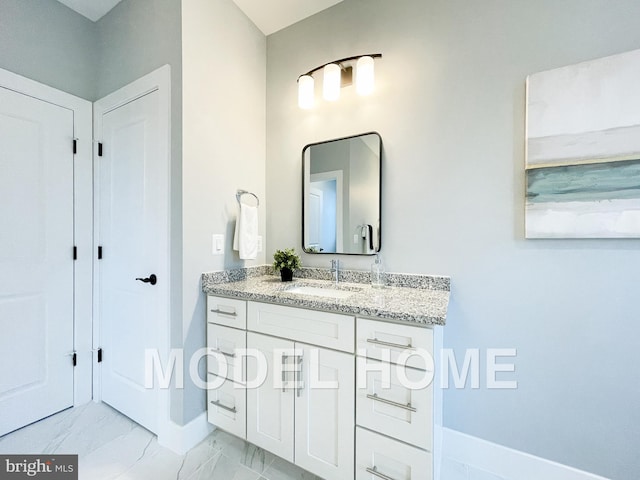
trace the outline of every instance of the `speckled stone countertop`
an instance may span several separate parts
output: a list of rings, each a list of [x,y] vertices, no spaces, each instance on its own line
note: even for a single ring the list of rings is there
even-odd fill
[[[388,286],[381,288],[373,288],[369,283],[369,273],[345,270],[340,272],[341,276],[337,289],[355,292],[344,298],[339,298],[293,293],[286,291],[299,286],[312,286],[318,288],[337,288],[330,282],[331,274],[328,269],[304,268],[296,272],[293,282],[281,282],[280,277],[272,274],[271,266],[262,266],[208,273],[202,273],[202,288],[206,294],[294,306],[318,310],[349,314],[424,325],[445,325],[449,297],[450,283],[449,277],[422,275],[398,274],[387,274]]]

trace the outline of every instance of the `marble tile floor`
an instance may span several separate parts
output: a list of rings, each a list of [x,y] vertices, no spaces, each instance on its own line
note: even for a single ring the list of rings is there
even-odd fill
[[[292,480],[323,480],[259,448],[220,430],[215,431],[185,455],[178,455],[158,444],[155,435],[145,429],[105,404],[92,402],[81,406],[71,408],[4,436],[0,438],[0,454],[79,454],[79,480]]]

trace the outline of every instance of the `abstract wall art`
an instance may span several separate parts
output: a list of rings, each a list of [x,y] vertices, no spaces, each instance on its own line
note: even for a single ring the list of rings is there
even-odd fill
[[[530,75],[527,79],[526,158],[525,162],[526,184],[525,230],[527,238],[629,238],[640,237],[640,49],[621,54]]]

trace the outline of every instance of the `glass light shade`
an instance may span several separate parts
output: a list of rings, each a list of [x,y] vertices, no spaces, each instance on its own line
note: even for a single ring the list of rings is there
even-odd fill
[[[372,93],[374,89],[375,80],[374,71],[374,59],[369,56],[364,56],[359,58],[356,65],[356,92],[360,95],[368,95]]]
[[[314,105],[314,78],[310,75],[301,75],[298,80],[298,104],[301,109],[311,109]]]
[[[339,99],[340,93],[341,69],[337,64],[329,64],[324,67],[323,88],[323,96],[326,101],[335,101]]]

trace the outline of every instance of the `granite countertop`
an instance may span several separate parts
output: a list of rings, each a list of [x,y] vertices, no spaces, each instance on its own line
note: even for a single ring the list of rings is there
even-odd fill
[[[437,276],[388,274],[389,286],[382,288],[374,288],[368,283],[363,282],[369,272],[359,272],[347,271],[341,272],[341,279],[361,281],[341,281],[338,285],[338,290],[354,292],[345,298],[339,298],[293,293],[286,291],[301,286],[336,289],[335,285],[326,278],[328,271],[324,269],[306,269],[296,272],[300,277],[294,278],[293,282],[282,282],[279,276],[272,275],[269,268],[254,268],[231,271],[206,273],[202,274],[202,288],[206,294],[272,303],[332,312],[349,314],[424,325],[444,325],[449,301],[449,278]]]

